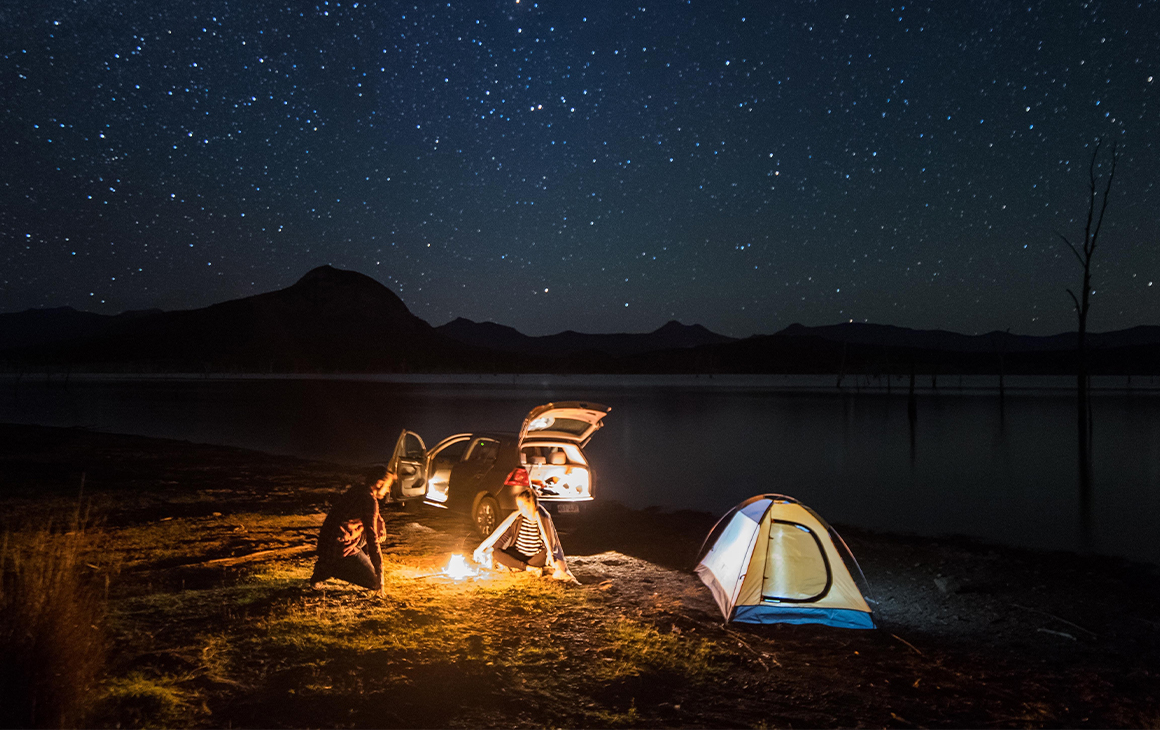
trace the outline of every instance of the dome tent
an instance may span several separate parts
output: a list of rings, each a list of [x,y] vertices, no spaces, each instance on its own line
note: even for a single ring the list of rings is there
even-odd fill
[[[835,544],[840,545],[853,563],[853,556],[836,532],[815,512],[791,497],[773,494],[754,496],[736,506],[717,522],[702,547],[696,572],[711,591],[726,620],[748,623],[815,623],[848,628],[876,628],[870,609]]]

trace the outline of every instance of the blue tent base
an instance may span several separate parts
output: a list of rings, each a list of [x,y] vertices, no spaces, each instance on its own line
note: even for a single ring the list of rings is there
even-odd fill
[[[733,612],[732,621],[744,623],[763,624],[787,623],[794,624],[816,624],[855,629],[872,629],[876,628],[870,613],[850,609],[824,608],[782,604],[774,606],[770,605],[759,605],[737,606]]]

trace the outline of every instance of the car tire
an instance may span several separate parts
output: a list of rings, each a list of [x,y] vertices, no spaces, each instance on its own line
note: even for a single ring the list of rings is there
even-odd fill
[[[488,537],[501,521],[499,504],[491,495],[485,495],[478,499],[472,512],[472,519],[476,529],[481,537]]]

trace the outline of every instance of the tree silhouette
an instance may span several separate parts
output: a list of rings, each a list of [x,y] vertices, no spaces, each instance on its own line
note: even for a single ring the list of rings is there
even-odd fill
[[[1087,386],[1087,369],[1086,344],[1087,322],[1090,307],[1091,285],[1091,266],[1109,201],[1109,195],[1114,179],[1118,157],[1117,143],[1113,141],[1110,169],[1105,180],[1102,196],[1098,192],[1096,168],[1102,141],[1097,137],[1089,165],[1089,204],[1083,240],[1078,247],[1061,232],[1055,231],[1074,254],[1083,271],[1081,295],[1077,296],[1069,287],[1067,291],[1073,302],[1078,322],[1077,355],[1077,389],[1086,396]],[[1097,199],[1099,199],[1099,210],[1096,216]]]
[[[1086,340],[1088,316],[1092,291],[1091,278],[1091,265],[1109,201],[1109,195],[1114,179],[1118,157],[1117,143],[1113,140],[1110,169],[1104,181],[1102,197],[1098,190],[1097,162],[1100,152],[1102,140],[1097,137],[1089,164],[1089,203],[1083,240],[1078,247],[1061,232],[1055,231],[1073,253],[1083,270],[1082,287],[1079,297],[1070,288],[1066,290],[1072,299],[1078,322],[1077,351],[1076,367],[1077,371],[1077,418],[1081,523],[1086,526],[1089,520],[1091,489],[1091,426],[1089,402],[1089,378]]]

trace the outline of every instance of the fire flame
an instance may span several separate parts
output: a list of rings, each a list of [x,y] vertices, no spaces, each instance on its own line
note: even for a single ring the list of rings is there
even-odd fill
[[[480,571],[468,565],[463,555],[459,554],[453,554],[446,568],[442,571],[443,575],[456,580],[478,577],[480,575]]]

